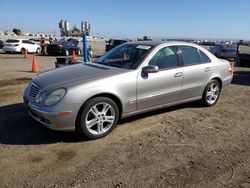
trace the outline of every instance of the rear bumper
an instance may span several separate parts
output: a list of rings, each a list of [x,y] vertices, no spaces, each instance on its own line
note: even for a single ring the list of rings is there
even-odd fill
[[[232,82],[233,77],[231,76],[229,77],[228,78],[223,80],[222,83],[222,89],[223,89],[231,84]]]
[[[58,49],[48,48],[46,49],[48,54],[61,54],[59,55],[63,54],[64,55],[65,54],[65,50],[63,49]]]
[[[20,50],[16,48],[9,47],[5,47],[2,49],[6,52],[20,52]]]

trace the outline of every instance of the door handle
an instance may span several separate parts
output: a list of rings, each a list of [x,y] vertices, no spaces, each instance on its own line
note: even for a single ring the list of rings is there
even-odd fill
[[[209,68],[208,66],[207,69],[206,67],[204,71],[207,72],[211,70],[210,66]]]
[[[182,72],[179,72],[175,74],[174,77],[181,77],[182,76]]]

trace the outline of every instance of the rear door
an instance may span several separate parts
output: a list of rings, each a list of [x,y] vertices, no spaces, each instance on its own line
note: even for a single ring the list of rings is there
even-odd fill
[[[159,71],[156,73],[152,73],[146,74],[142,72],[138,76],[137,93],[137,109],[140,110],[152,107],[170,103],[175,102],[181,99],[183,75],[183,68],[179,66],[178,55],[176,46],[171,46],[169,47],[164,47],[158,50],[149,61],[147,65],[155,65],[159,67]]]
[[[202,96],[205,87],[210,77],[213,68],[211,62],[211,61],[205,53],[198,49],[194,47],[188,46],[179,46],[182,55],[183,75],[184,73],[183,82],[183,86],[182,99],[186,99],[195,97]]]
[[[22,40],[23,46],[24,48],[28,50],[28,52],[36,52],[37,49],[36,48],[35,42],[34,44],[32,41],[28,40]]]

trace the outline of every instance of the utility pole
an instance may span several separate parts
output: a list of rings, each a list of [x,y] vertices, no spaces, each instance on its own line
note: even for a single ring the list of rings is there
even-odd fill
[[[83,35],[83,54],[84,58],[83,56],[84,60],[84,63],[87,63],[88,59],[87,56],[88,58],[87,45],[87,41],[86,32],[84,32]]]

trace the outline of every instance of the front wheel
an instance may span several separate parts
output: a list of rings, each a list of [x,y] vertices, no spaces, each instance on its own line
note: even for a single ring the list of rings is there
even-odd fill
[[[96,97],[98,98],[89,99],[91,100],[87,101],[83,108],[81,115],[80,120],[76,125],[76,130],[83,136],[89,139],[95,139],[103,137],[109,134],[114,128],[116,126],[119,119],[119,110],[116,103],[112,100],[110,98],[104,97]]]
[[[20,54],[25,54],[25,49],[23,47],[20,52],[22,53]]]
[[[205,90],[203,94],[202,102],[204,105],[209,107],[214,105],[216,104],[218,100],[220,95],[221,87],[220,83],[216,80],[211,80],[207,85]]]

